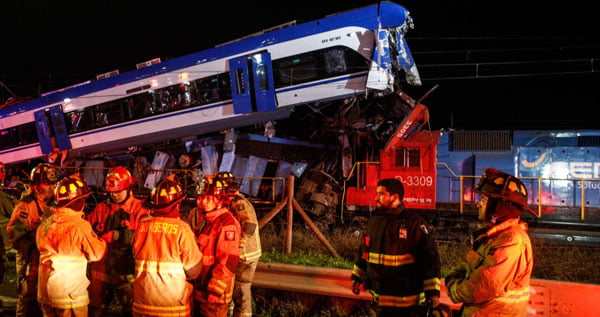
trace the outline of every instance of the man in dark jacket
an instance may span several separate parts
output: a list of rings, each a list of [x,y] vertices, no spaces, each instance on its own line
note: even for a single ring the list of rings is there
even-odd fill
[[[355,263],[352,275],[353,292],[359,295],[361,287],[371,293],[376,309],[377,316],[418,316],[425,315],[426,309],[426,304],[435,309],[439,305],[440,285],[440,260],[435,239],[428,233],[427,224],[421,216],[414,211],[405,208],[402,202],[404,193],[402,183],[396,179],[382,179],[377,183],[376,198],[377,209],[374,216],[369,220],[364,238],[359,250],[359,256]]]

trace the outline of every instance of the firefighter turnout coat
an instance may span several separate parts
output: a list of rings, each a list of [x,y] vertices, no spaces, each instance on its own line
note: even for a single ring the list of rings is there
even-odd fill
[[[258,261],[261,255],[261,246],[258,221],[254,208],[251,203],[240,194],[233,199],[230,207],[232,212],[240,224],[241,228],[240,247],[240,261]]]
[[[399,307],[409,307],[418,305],[424,299],[423,296],[439,296],[441,283],[440,276],[441,265],[436,243],[434,238],[428,233],[427,226],[422,217],[412,210],[407,209],[403,205],[384,211],[376,211],[375,215],[369,219],[366,232],[359,250],[359,256],[355,263],[352,273],[352,280],[359,283],[364,283],[364,287],[373,295],[373,300],[378,306]]]
[[[141,220],[145,217],[149,216],[149,211],[142,207],[142,201],[131,195],[123,203],[119,204],[114,203],[109,200],[98,204],[94,210],[87,216],[87,220],[91,223],[94,230],[100,236],[111,231],[119,231],[119,239],[108,244],[108,256],[101,261],[92,263],[91,268],[92,284],[96,281],[113,284],[117,284],[126,283],[128,279],[132,278],[134,273],[134,262],[131,247],[134,231]],[[104,298],[96,299],[92,298],[93,304],[100,305],[104,300]],[[98,296],[102,296],[101,292],[98,292]]]
[[[194,226],[197,231],[197,242],[203,255],[203,265],[202,272],[195,282],[194,296],[194,300],[202,302],[209,302],[219,304],[226,304],[230,302],[232,298],[233,289],[236,269],[239,261],[239,253],[240,225],[228,208],[224,207],[205,213],[200,212],[197,208],[193,209],[190,213],[190,220],[194,222]]]
[[[470,250],[466,257],[466,261],[451,270],[445,280],[448,294],[451,300],[456,303],[460,302],[464,303],[462,316],[525,316],[529,295],[530,276],[533,268],[533,255],[526,223],[520,223],[518,218],[511,218],[491,228],[486,232],[475,239],[476,250]]]
[[[132,310],[134,314],[150,316],[191,316],[191,298],[193,287],[188,281],[197,277],[200,272],[202,263],[202,254],[199,250],[192,231],[186,222],[176,217],[148,217],[140,222],[134,236],[133,243],[133,250],[136,264],[135,269],[136,274],[133,286],[133,305]]]
[[[42,304],[55,308],[68,310],[85,307],[89,304],[88,289],[89,281],[86,274],[88,261],[92,262],[102,259],[106,252],[106,242],[98,238],[87,221],[83,219],[84,211],[74,211],[68,207],[56,208],[51,216],[44,220],[38,228],[36,234],[36,240],[40,255],[40,267],[38,285],[38,301]]]

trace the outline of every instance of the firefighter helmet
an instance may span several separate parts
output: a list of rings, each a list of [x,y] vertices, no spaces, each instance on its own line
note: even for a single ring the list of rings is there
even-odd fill
[[[175,203],[180,201],[185,198],[185,194],[182,187],[177,178],[175,174],[171,174],[170,176],[163,180],[158,183],[152,190],[148,198],[144,203],[144,207],[148,209],[157,210],[163,209]]]
[[[32,169],[30,176],[30,179],[33,185],[48,184],[56,184],[59,180],[59,174],[57,169],[52,165],[48,163],[41,163]]]
[[[56,207],[60,207],[67,206],[76,201],[83,198],[89,196],[92,192],[89,188],[87,183],[81,174],[77,173],[64,178],[59,183],[55,189],[55,201]]]
[[[474,190],[477,193],[509,201],[520,207],[524,210],[536,215],[535,211],[528,206],[528,196],[526,187],[521,180],[509,174],[492,168],[487,168],[484,172],[478,184]]]
[[[234,175],[230,172],[219,172],[215,173],[214,178],[219,181],[222,182],[226,192],[229,193],[235,193],[238,189],[239,191],[239,182],[237,181],[236,180]]]
[[[6,167],[4,163],[0,161],[0,173],[5,173],[6,171]]]
[[[197,196],[210,195],[222,195],[227,194],[227,181],[224,179],[215,177],[205,176],[200,183],[196,188],[196,192]]]
[[[117,166],[110,169],[109,170],[105,178],[105,190],[108,192],[114,192],[121,191],[127,189],[131,186],[133,182],[133,178],[129,171],[125,167],[121,166]]]

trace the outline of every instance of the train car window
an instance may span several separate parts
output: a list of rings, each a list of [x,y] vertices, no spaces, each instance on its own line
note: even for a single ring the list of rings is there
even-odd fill
[[[275,88],[279,88],[303,83],[326,78],[331,76],[347,74],[352,72],[367,71],[369,66],[368,62],[363,56],[356,52],[345,47],[340,46],[288,57],[273,61],[274,76]]]
[[[340,48],[336,48],[338,49],[333,49],[323,52],[324,57],[325,67],[326,72],[330,75],[332,74],[343,73],[347,71],[345,56],[344,51]]]
[[[259,83],[258,84],[260,90],[265,91],[269,89],[269,81],[268,73],[266,69],[265,65],[262,64],[257,67],[257,71],[256,72]]]
[[[406,148],[398,148],[395,153],[395,162],[394,160],[395,167],[420,167],[420,149],[416,148],[412,149]]]
[[[17,134],[15,129],[13,128],[8,128],[10,129],[1,130],[0,133],[0,149],[6,149],[17,146],[19,144],[18,139],[18,134]]]
[[[231,98],[230,82],[228,74],[224,73],[188,82],[178,84],[116,100],[88,107],[84,110],[71,111],[65,114],[65,120],[66,128],[69,134],[86,131],[105,126],[112,125],[181,109],[215,102]],[[31,129],[35,135],[35,129]],[[29,143],[37,142],[36,140]]]

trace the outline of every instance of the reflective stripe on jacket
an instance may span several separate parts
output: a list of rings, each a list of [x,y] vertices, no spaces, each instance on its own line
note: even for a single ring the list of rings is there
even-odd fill
[[[354,281],[365,284],[365,288],[370,291],[379,306],[409,307],[416,305],[423,299],[423,295],[434,296],[440,294],[440,276],[441,264],[435,240],[428,232],[427,225],[422,217],[414,211],[401,207],[384,211],[377,211],[373,217],[368,221],[366,233],[359,250],[359,256],[355,263],[352,275]]]
[[[452,301],[456,303],[461,302],[465,303],[463,316],[488,316],[492,313],[496,316],[525,316],[529,295],[530,276],[533,268],[533,256],[530,239],[527,233],[527,224],[519,222],[519,218],[511,218],[493,227],[475,240],[482,240],[476,251],[470,250],[466,257],[466,261],[451,270],[446,280],[447,292]]]
[[[134,236],[133,249],[136,265],[135,271],[136,275],[133,285],[133,304],[132,311],[138,314],[150,316],[189,316],[191,312],[190,299],[193,287],[188,281],[197,277],[201,270],[202,264],[202,255],[196,243],[194,235],[188,224],[179,218],[159,217],[151,217],[141,221]]]
[[[200,226],[198,227],[199,233],[197,237],[198,244],[203,254],[203,269],[195,284],[194,295],[194,299],[200,301],[207,301],[209,293],[219,297],[215,303],[229,303],[232,298],[235,274],[239,260],[239,254],[240,225],[228,208],[220,208],[207,213],[202,213],[195,209],[191,211],[199,220]]]
[[[41,223],[36,232],[36,240],[40,255],[40,267],[38,283],[38,301],[43,304],[62,309],[68,309],[82,307],[88,305],[89,301],[87,288],[89,284],[86,274],[88,261],[98,261],[106,254],[106,242],[98,238],[92,230],[91,226],[83,217],[83,212],[73,211],[71,208],[56,208],[52,215]]]

